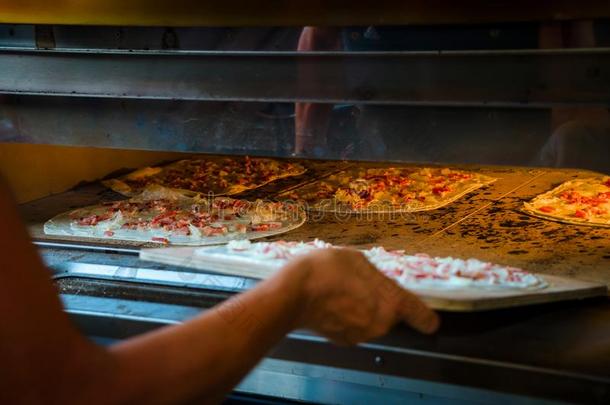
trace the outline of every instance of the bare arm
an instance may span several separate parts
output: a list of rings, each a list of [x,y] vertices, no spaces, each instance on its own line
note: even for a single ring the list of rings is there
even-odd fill
[[[326,148],[326,137],[333,106],[333,104],[296,103],[295,108],[295,153],[299,155],[306,154],[312,154],[316,148]],[[335,50],[339,49],[339,28],[332,28],[305,27],[301,33],[298,45],[298,51],[322,51]],[[315,66],[309,65],[299,68],[299,81],[306,86],[314,86],[317,84]]]
[[[174,403],[197,399],[204,403],[216,403],[288,332],[296,327],[310,328],[339,343],[351,344],[384,334],[396,322],[403,320],[422,332],[431,333],[438,327],[438,318],[421,301],[372,268],[361,254],[347,250],[322,251],[290,263],[274,277],[183,324],[164,328],[129,340],[107,350],[91,343],[75,329],[63,311],[55,290],[17,215],[8,193],[4,190],[0,198],[0,243],[4,248],[5,266],[0,272],[0,304],[4,323],[0,331],[0,351],[4,369],[12,370],[0,379],[0,403]]]

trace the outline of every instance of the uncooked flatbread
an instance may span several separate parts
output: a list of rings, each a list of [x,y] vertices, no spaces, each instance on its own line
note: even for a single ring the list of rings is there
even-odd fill
[[[46,222],[44,226],[44,233],[51,235],[143,242],[155,242],[165,244],[200,246],[224,243],[232,240],[260,238],[287,232],[302,225],[306,219],[304,211],[296,204],[265,202],[259,200],[251,202],[224,197],[207,198],[202,196],[188,197],[175,191],[156,186],[151,186],[138,196],[131,199],[100,204],[77,209],[61,214]]]
[[[521,290],[539,290],[548,287],[548,283],[541,277],[518,268],[479,261],[471,258],[466,260],[449,257],[440,258],[421,254],[408,256],[401,251],[386,251],[382,246],[360,251],[379,270],[405,287],[414,290],[422,290],[503,291],[512,289]],[[254,270],[254,274],[271,274],[295,258],[321,249],[338,248],[330,244],[317,239],[310,242],[282,241],[252,243],[246,240],[234,241],[222,246],[201,248],[194,251],[194,255],[205,258],[208,263],[220,263],[226,266],[237,266]]]

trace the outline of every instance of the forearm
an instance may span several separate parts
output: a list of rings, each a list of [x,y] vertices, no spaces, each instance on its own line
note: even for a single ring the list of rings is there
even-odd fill
[[[262,283],[254,289],[233,298],[183,325],[166,328],[128,341],[112,348],[111,352],[118,366],[115,378],[116,386],[122,391],[121,402],[170,403],[196,399],[212,402],[222,398],[285,334],[294,328],[300,315],[300,303],[298,287],[301,283],[293,277],[301,277],[304,272],[286,271],[274,278]]]
[[[5,327],[0,330],[0,357],[9,373],[0,380],[0,403],[89,404],[219,402],[242,377],[288,332],[298,326],[308,327],[337,342],[354,343],[381,335],[399,319],[426,333],[433,332],[438,322],[425,305],[373,268],[362,254],[346,249],[329,249],[294,260],[274,277],[183,324],[158,330],[127,341],[108,349],[95,345],[78,332],[63,310],[55,289],[23,226],[19,221],[17,212],[0,181],[0,240],[8,253],[0,275],[0,301]]]

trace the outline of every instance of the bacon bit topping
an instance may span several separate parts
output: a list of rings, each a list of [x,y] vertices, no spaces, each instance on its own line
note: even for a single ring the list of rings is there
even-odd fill
[[[96,214],[80,218],[76,221],[78,225],[83,226],[95,226],[100,222],[107,220],[111,218],[111,215],[94,215]]]
[[[405,255],[403,251],[387,251],[381,247],[377,247],[363,251],[368,260],[379,270],[408,288],[433,288],[437,287],[446,288],[461,288],[474,286],[508,288],[544,288],[547,284],[543,279],[517,268],[504,266],[472,259],[463,260],[461,259],[433,257],[423,254]],[[248,241],[231,241],[227,246],[227,250],[232,253],[251,257],[256,260],[271,260],[274,265],[280,266],[286,261],[296,256],[306,254],[316,249],[331,248],[340,248],[316,239],[312,242],[288,242],[284,241],[252,243]]]
[[[357,194],[360,198],[365,199],[365,200],[370,198],[371,196],[371,194],[369,190],[364,190],[357,192]]]
[[[225,192],[230,186],[238,184],[245,186],[251,185],[255,187],[259,186],[273,178],[282,177],[294,172],[304,170],[301,166],[285,162],[277,162],[264,159],[252,159],[246,156],[245,158],[229,158],[218,161],[196,159],[178,163],[175,167],[166,168],[156,175],[141,179],[128,180],[127,182],[137,188],[143,188],[148,184],[155,183],[178,189],[184,189],[199,192],[206,192],[211,191],[217,193]]]
[[[582,201],[581,200],[582,196],[577,192],[573,190],[568,190],[563,192],[562,192],[559,197],[565,201],[570,204],[578,203]]]
[[[167,238],[159,237],[153,237],[152,236],[151,241],[160,243],[165,244],[169,244],[169,240]]]
[[[232,208],[236,205],[239,200],[235,200],[228,198],[215,198],[212,204],[212,207],[218,209],[225,209]]]
[[[341,204],[345,204],[353,210],[365,209],[373,204],[381,204],[398,207],[406,201],[418,200],[425,203],[431,195],[442,196],[455,190],[454,184],[461,183],[468,179],[474,178],[473,174],[445,169],[425,168],[421,169],[405,168],[389,168],[387,169],[368,169],[354,177],[349,177],[342,173],[330,176],[331,182],[320,182],[315,188],[300,195],[296,192],[289,194],[291,198],[299,198],[316,203],[321,199],[333,199]]]
[[[547,213],[553,212],[555,209],[554,207],[550,206],[543,206],[538,208],[540,212],[541,211]]]
[[[124,223],[121,227],[123,229],[127,229],[131,230],[142,229],[146,228],[148,224],[148,222],[142,219],[138,219],[136,220]]]
[[[604,202],[610,200],[610,192],[602,192],[598,194],[596,198],[603,201]]]
[[[610,187],[610,178],[603,183],[603,184],[608,187]]]
[[[223,226],[221,227],[205,226],[202,230],[203,234],[206,236],[213,236],[222,235],[227,233],[227,228]]]
[[[472,178],[472,174],[468,173],[456,172],[452,172],[447,175],[449,179],[454,180],[464,180]]]
[[[268,231],[268,230],[280,228],[283,224],[280,222],[271,222],[267,223],[253,224],[251,227],[253,231],[258,231],[256,232],[264,231]]]
[[[114,236],[115,233],[112,231],[108,230],[104,232],[104,235],[108,237],[110,237]]]
[[[438,195],[442,195],[446,193],[451,191],[451,189],[449,186],[445,185],[446,186],[438,187],[434,187],[432,190],[433,194]]]

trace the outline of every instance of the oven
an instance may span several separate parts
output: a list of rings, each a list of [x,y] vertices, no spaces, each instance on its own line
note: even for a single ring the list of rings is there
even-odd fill
[[[238,196],[245,199],[270,199],[348,168],[439,166],[475,171],[499,179],[490,187],[483,188],[436,210],[393,216],[354,216],[310,215],[304,226],[266,240],[324,240],[335,244],[366,248],[376,246],[438,256],[472,257],[519,267],[532,272],[606,284],[610,283],[610,228],[569,225],[530,216],[520,211],[523,203],[567,180],[610,174],[610,128],[608,116],[610,83],[610,7],[596,2],[492,3],[391,5],[355,1],[348,7],[312,2],[297,7],[259,2],[160,2],[122,7],[120,2],[90,2],[85,6],[35,1],[0,9],[0,168],[15,192],[25,222],[61,294],[65,309],[84,333],[103,345],[185,320],[256,284],[256,280],[139,260],[139,250],[156,244],[61,237],[44,234],[43,223],[57,214],[73,208],[125,198],[99,183],[134,169],[195,156],[214,158],[230,155],[262,156],[302,163],[309,171],[296,179],[282,179]],[[338,347],[307,331],[291,332],[239,385],[229,401],[283,403],[292,401],[329,404],[392,403],[552,402],[607,403],[610,399],[610,305],[605,297],[468,313],[443,312],[441,332],[428,338],[399,325],[386,337],[354,347]],[[307,45],[303,27],[315,27]]]

